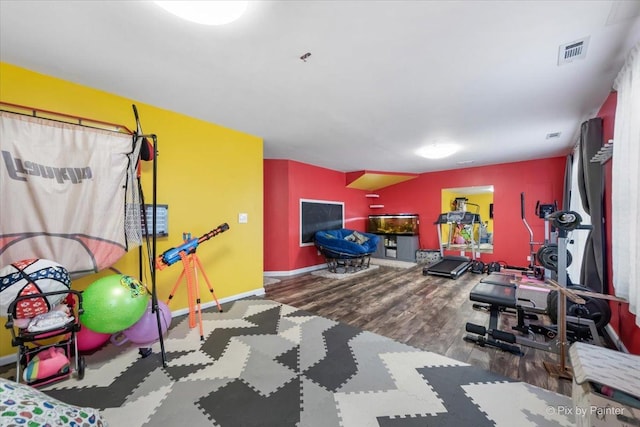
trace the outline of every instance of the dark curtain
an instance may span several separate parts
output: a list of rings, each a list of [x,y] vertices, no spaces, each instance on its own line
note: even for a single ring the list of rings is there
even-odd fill
[[[584,210],[591,216],[592,228],[588,234],[581,270],[580,283],[597,292],[606,292],[605,255],[603,197],[603,169],[599,162],[591,163],[591,158],[602,148],[602,118],[593,118],[581,124],[579,159],[578,180],[578,186]],[[585,230],[577,230],[573,232],[588,232]]]
[[[572,180],[573,157],[573,153],[569,153],[566,158],[565,166],[564,185],[562,203],[562,210],[570,210],[571,206]],[[569,276],[567,271],[567,280],[564,282],[559,282],[566,284],[572,283],[572,280]],[[557,278],[559,281],[560,279],[558,276]]]
[[[564,187],[562,205],[562,210],[569,210],[570,208],[571,197],[572,179],[573,157],[573,153],[567,155],[566,159],[564,181]]]

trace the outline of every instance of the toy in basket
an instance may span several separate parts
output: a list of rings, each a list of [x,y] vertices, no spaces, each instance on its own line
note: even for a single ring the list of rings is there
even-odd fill
[[[47,312],[64,299],[66,292],[45,297],[34,295],[44,292],[62,291],[70,288],[71,281],[67,270],[56,262],[44,259],[26,259],[0,268],[0,315],[4,316],[8,311],[9,305],[18,297],[26,295],[33,295],[33,298],[26,299],[17,307],[16,318],[28,319]]]
[[[79,380],[84,377],[85,363],[83,358],[78,356],[76,334],[80,329],[79,316],[82,312],[82,293],[68,288],[71,282],[66,269],[52,261],[39,259],[21,261],[0,269],[0,293],[1,299],[0,314],[6,313],[8,319],[5,326],[12,334],[11,344],[18,349],[16,368],[16,381],[24,380],[28,385],[37,386],[68,378],[75,372]],[[75,369],[71,369],[70,361],[73,357],[75,361]],[[24,367],[24,375],[20,374]],[[11,297],[11,303],[6,304]]]

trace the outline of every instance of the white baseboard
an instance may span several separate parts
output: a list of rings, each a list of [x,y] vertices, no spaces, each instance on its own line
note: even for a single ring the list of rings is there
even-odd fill
[[[15,364],[17,359],[17,353],[0,357],[0,366],[3,366],[11,364]]]
[[[233,301],[244,298],[254,296],[261,296],[265,294],[265,290],[261,287],[253,290],[220,299],[219,300],[220,304]],[[17,359],[17,348],[15,354],[3,356],[0,357],[0,366],[3,366],[11,364],[15,364]],[[172,317],[177,317],[183,315],[187,315],[189,312],[189,308],[176,310],[171,312]],[[217,306],[214,300],[210,302],[204,303],[201,304],[201,308],[204,309]]]
[[[283,271],[266,271],[262,274],[267,277],[287,277],[310,272],[326,268],[328,266],[324,263],[316,265],[293,270]],[[369,261],[373,264],[395,267],[408,268],[418,265],[414,262],[409,262],[394,260],[371,257]]]
[[[370,260],[371,264],[401,268],[410,268],[415,266],[418,264],[415,262],[411,262],[398,260],[386,259],[371,257]]]
[[[282,276],[286,277],[296,275],[313,271],[321,269],[326,268],[326,264],[321,264],[302,268],[294,270],[284,271],[265,271],[262,275],[269,277],[278,277]]]
[[[244,298],[254,296],[261,296],[265,294],[265,291],[263,287],[254,290],[219,299],[220,304],[233,301]],[[188,308],[172,311],[172,317],[175,317],[183,315],[187,315],[189,312]],[[202,303],[201,306],[202,310],[213,307],[217,307],[215,301],[211,301],[206,303]]]

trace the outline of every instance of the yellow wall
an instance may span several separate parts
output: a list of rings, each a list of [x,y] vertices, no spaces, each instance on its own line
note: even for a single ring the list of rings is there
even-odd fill
[[[457,197],[465,197],[468,199],[468,203],[475,203],[480,207],[478,212],[482,221],[483,222],[488,223],[488,232],[493,232],[493,219],[490,218],[490,204],[493,203],[493,193],[482,193],[480,194],[475,194]],[[475,213],[476,211],[476,206],[471,205],[467,207],[467,211]]]
[[[447,189],[441,189],[441,205],[442,207],[441,212],[443,213],[455,210],[454,209],[453,202],[456,196],[455,193]],[[445,244],[451,243],[448,242],[450,230],[449,224],[440,224],[441,238],[441,242]]]
[[[158,239],[158,254],[181,244],[183,232],[190,232],[197,238],[226,221],[230,226],[229,230],[200,245],[196,251],[219,299],[262,289],[263,282],[263,142],[260,138],[122,97],[33,72],[0,62],[0,100],[6,102],[124,125],[133,130],[136,128],[131,105],[136,103],[144,132],[158,135],[158,174],[157,193],[158,203],[168,204],[169,237]],[[182,269],[181,264],[175,264],[157,273],[158,296],[162,300],[166,300]],[[126,274],[138,277],[138,250],[134,249],[113,267]],[[169,307],[173,311],[188,307],[185,284],[179,286]],[[146,202],[151,203],[151,162],[144,162],[142,179]],[[97,278],[113,272],[106,271],[73,281],[73,288],[83,290]],[[3,327],[0,330],[0,356],[15,353],[9,343],[7,330]],[[202,279],[201,296],[203,303],[213,301]],[[248,213],[248,224],[239,224],[237,220],[239,212]]]
[[[458,193],[450,190],[451,189],[441,189],[441,200],[442,212],[446,212],[454,210],[454,203],[455,199],[464,197],[468,199],[468,203],[473,203],[479,205],[479,211],[477,211],[476,206],[474,205],[467,206],[467,211],[474,213],[479,212],[482,222],[487,223],[487,231],[491,233],[493,232],[493,219],[490,218],[490,204],[493,203],[493,193],[469,194]],[[449,233],[449,225],[446,224],[441,226],[442,236],[442,241],[446,244]],[[479,235],[475,237],[479,240]]]

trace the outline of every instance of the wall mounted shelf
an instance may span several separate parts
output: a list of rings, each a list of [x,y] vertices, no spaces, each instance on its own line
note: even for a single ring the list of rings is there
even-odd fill
[[[611,160],[613,153],[613,140],[609,140],[608,142],[604,144],[600,150],[596,153],[590,161],[592,163],[598,163],[602,164],[606,163],[610,158]]]
[[[377,199],[381,196],[379,194],[373,193],[369,193],[365,194],[365,197],[369,199]],[[368,207],[370,207],[370,209],[377,209],[384,208],[384,205],[382,204],[372,204]],[[372,202],[374,201],[372,200],[371,200]]]

